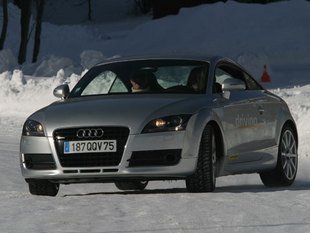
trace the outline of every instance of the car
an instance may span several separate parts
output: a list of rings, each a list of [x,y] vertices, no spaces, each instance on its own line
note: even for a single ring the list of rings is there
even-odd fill
[[[71,91],[67,83],[54,88],[54,94],[59,100],[41,109],[29,116],[23,126],[20,147],[20,165],[22,174],[29,186],[30,193],[34,195],[57,196],[60,184],[113,182],[119,190],[144,190],[150,180],[184,180],[188,192],[211,192],[215,190],[217,177],[236,174],[258,173],[264,185],[270,187],[291,185],[295,181],[298,165],[298,138],[297,127],[287,104],[279,97],[264,88],[241,66],[228,58],[217,56],[174,55],[163,55],[122,57],[108,60],[91,68],[77,83]]]

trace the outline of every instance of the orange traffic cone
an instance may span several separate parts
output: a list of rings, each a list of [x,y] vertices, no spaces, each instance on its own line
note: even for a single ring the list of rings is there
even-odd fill
[[[264,66],[264,70],[262,75],[261,78],[261,82],[271,82],[271,79],[269,73],[268,74],[266,63]]]

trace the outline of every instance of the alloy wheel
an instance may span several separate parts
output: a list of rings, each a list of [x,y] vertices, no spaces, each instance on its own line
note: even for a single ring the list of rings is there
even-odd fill
[[[298,164],[297,155],[297,147],[296,142],[294,136],[290,130],[286,130],[283,134],[281,142],[281,152],[282,166],[285,176],[290,180],[294,179],[295,176],[297,171],[297,162]]]

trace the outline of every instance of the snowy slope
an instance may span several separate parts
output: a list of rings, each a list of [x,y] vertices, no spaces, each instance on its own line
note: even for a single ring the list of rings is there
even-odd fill
[[[302,0],[296,0],[268,5],[245,5],[232,2],[203,6],[181,10],[180,15],[152,21],[148,18],[130,19],[125,21],[99,25],[56,26],[51,24],[46,24],[44,34],[45,42],[42,46],[41,61],[37,64],[18,67],[14,63],[18,44],[16,35],[18,31],[18,12],[10,5],[12,25],[5,51],[0,52],[0,212],[0,232],[180,232],[246,232],[260,233],[271,232],[310,232],[310,160],[309,156],[310,126],[310,44],[308,40],[310,32],[310,3]],[[151,182],[145,192],[120,192],[111,184],[86,184],[62,186],[56,198],[31,196],[19,171],[19,141],[22,125],[26,117],[34,111],[56,100],[52,93],[53,88],[65,81],[70,81],[71,87],[76,83],[85,67],[100,59],[117,55],[125,55],[134,53],[153,52],[158,50],[171,51],[191,51],[222,54],[234,58],[248,68],[259,79],[264,63],[268,64],[273,82],[263,85],[286,100],[297,123],[299,134],[299,170],[296,181],[292,187],[281,189],[268,189],[263,186],[257,174],[219,177],[215,193],[198,194],[186,193],[184,182]],[[17,70],[12,68],[20,68],[24,71]],[[91,49],[95,51],[82,52]]]
[[[47,75],[55,75],[60,68],[66,68],[68,73],[72,72],[81,72],[82,52],[86,50],[95,50],[103,54],[98,60],[119,55],[137,54],[159,52],[187,51],[228,56],[237,60],[244,65],[259,79],[264,64],[268,64],[270,69],[275,73],[276,77],[292,78],[295,83],[299,81],[295,76],[304,75],[304,71],[310,64],[310,44],[307,40],[310,36],[310,16],[309,11],[310,5],[309,1],[301,0],[295,0],[265,5],[255,4],[242,4],[231,1],[209,5],[203,5],[198,7],[182,9],[178,15],[151,21],[150,16],[144,16],[121,18],[116,21],[100,24],[89,24],[57,26],[49,23],[44,23],[42,33],[42,40],[39,61],[36,65],[25,64],[21,67],[26,74]],[[17,66],[16,61],[19,45],[19,21],[19,11],[10,3],[9,8],[10,15],[9,28],[5,48],[11,50],[11,55],[7,66],[10,70]],[[43,73],[44,68],[49,68],[56,62],[51,56],[63,59],[63,66],[55,66],[54,71]],[[0,61],[10,56],[2,54],[3,50],[0,54]],[[29,51],[32,51],[32,37],[29,43]],[[0,72],[5,70],[1,66],[5,62],[1,62],[0,68]],[[35,72],[40,65],[42,72]]]

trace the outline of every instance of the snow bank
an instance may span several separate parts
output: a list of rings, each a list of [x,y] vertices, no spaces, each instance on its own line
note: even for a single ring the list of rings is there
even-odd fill
[[[87,51],[83,51],[80,56],[81,62],[82,67],[85,69],[89,69],[93,66],[100,62],[102,62],[105,58],[105,57],[100,51],[86,50]]]
[[[60,70],[57,75],[49,78],[39,77],[34,78],[27,76],[25,76],[21,70],[14,70],[13,73],[7,71],[0,74],[0,97],[1,101],[0,106],[0,116],[18,116],[24,118],[31,114],[33,112],[57,100],[57,98],[53,96],[53,89],[59,85],[65,82],[69,83],[71,88],[77,83],[81,76],[79,75],[73,74],[67,77],[64,75],[64,71]]]
[[[270,69],[271,73],[275,72],[277,78],[285,74],[280,71],[290,63],[292,68],[296,70],[310,66],[310,44],[307,40],[310,36],[310,16],[309,12],[310,2],[302,0],[294,1],[285,1],[266,5],[254,4],[242,4],[232,1],[181,9],[179,15],[171,16],[156,20],[144,17],[126,18],[126,23],[120,24],[115,23],[98,25],[92,24],[58,26],[48,23],[43,24],[41,49],[38,63],[34,65],[26,64],[21,67],[24,73],[37,76],[47,76],[56,75],[57,71],[62,68],[67,74],[80,72],[84,68],[88,68],[95,63],[109,57],[120,55],[181,51],[182,52],[190,51],[205,54],[214,54],[228,56],[240,62],[258,79],[265,63]],[[3,71],[15,69],[19,42],[19,24],[19,12],[13,5],[9,3],[9,29],[5,47],[11,49],[13,54],[8,54],[5,64]],[[29,51],[32,51],[33,34],[29,42]]]
[[[74,71],[74,67],[73,62],[71,59],[64,57],[57,57],[53,55],[50,56],[50,57],[42,61],[39,65],[34,72],[33,76],[45,77],[49,77],[55,75],[55,71],[57,71],[61,69],[66,70],[67,73],[71,73]]]

